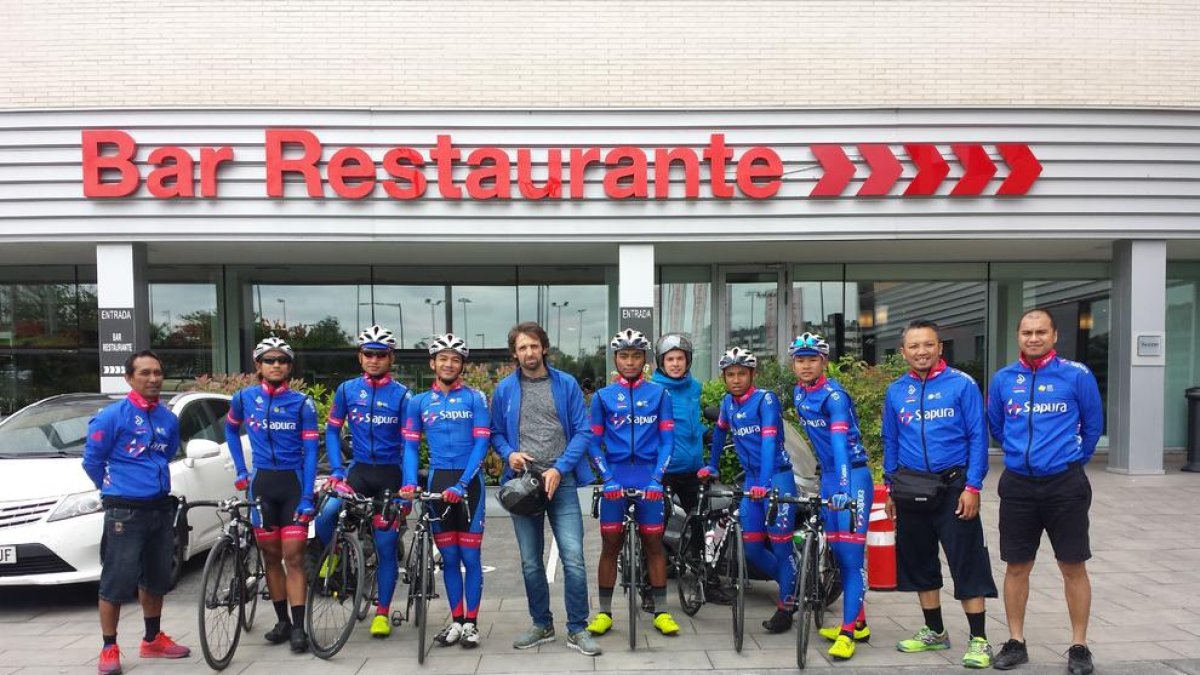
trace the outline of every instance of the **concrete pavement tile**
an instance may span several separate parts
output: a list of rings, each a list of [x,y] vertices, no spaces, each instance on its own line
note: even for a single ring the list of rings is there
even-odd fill
[[[1092,620],[1098,619],[1104,619],[1106,623],[1116,626],[1139,625],[1153,624],[1158,625],[1176,625],[1183,623],[1196,621],[1197,615],[1184,608],[1165,608],[1163,609],[1155,609],[1141,610],[1134,612],[1127,611],[1118,615],[1106,613],[1100,614],[1093,610],[1091,614]]]
[[[643,642],[648,648],[669,651],[687,650],[692,651],[703,651],[714,647],[714,636],[704,636],[693,634],[680,634],[673,636],[664,636],[654,631],[642,633]],[[730,637],[728,646],[732,647],[732,637]]]
[[[896,651],[894,644],[881,645],[877,646],[872,643],[859,643],[852,659],[846,665],[854,667],[887,666],[943,666],[947,664],[946,660],[937,653],[933,652],[906,654]],[[835,667],[843,662],[834,662]]]
[[[1028,643],[1027,648],[1031,663],[1050,663],[1055,665],[1060,668],[1065,667],[1065,647],[1061,650],[1049,647],[1043,644]],[[998,654],[1003,644],[1003,640],[993,642],[993,647],[996,654]]]
[[[98,659],[100,651],[102,645],[98,644],[93,648],[85,648],[81,647],[57,649],[10,649],[0,653],[0,663],[7,667],[16,666],[69,666],[93,663]],[[136,648],[123,657],[127,659],[131,656],[136,659]]]
[[[1200,659],[1193,660],[1175,661],[1170,662],[1170,666],[1180,672],[1190,675],[1200,675]]]
[[[96,666],[93,664],[86,666],[27,666],[11,671],[15,675],[96,675]]]
[[[583,656],[571,649],[555,653],[516,652],[512,653],[490,655],[481,660],[476,671],[478,673],[525,673],[542,672],[595,671],[596,658]],[[599,658],[606,659],[610,658],[607,653]]]
[[[1193,640],[1173,641],[1162,641],[1158,643],[1170,650],[1188,658],[1200,658],[1200,639],[1191,639]]]
[[[1174,659],[1184,656],[1168,648],[1159,643],[1147,641],[1133,641],[1123,642],[1092,640],[1089,634],[1089,646],[1096,664],[1132,661]],[[1064,644],[1061,649],[1065,653],[1069,646]]]
[[[1200,636],[1200,622],[1188,622],[1186,623],[1180,623],[1175,626],[1194,635]]]
[[[1088,639],[1090,644],[1101,644],[1106,645],[1112,643],[1184,640],[1192,639],[1194,635],[1170,625],[1133,625],[1129,626],[1099,627],[1089,628]]]
[[[639,650],[631,653],[623,644],[619,649],[606,649],[603,655],[595,660],[596,671],[631,670],[653,671],[658,670],[672,671],[681,670],[709,670],[713,667],[705,652],[680,652],[656,650]]]
[[[302,660],[284,661],[256,661],[248,665],[239,675],[271,675],[285,671],[290,675],[353,675],[365,664],[365,659],[359,658],[337,658],[329,660],[323,660],[312,657],[307,657]]]
[[[793,650],[744,650],[740,653],[731,650],[725,651],[709,650],[708,656],[714,668],[736,670],[740,672],[769,668],[796,669],[796,656],[793,638]],[[827,663],[821,654],[811,643],[808,650],[806,667],[826,667]]]
[[[415,653],[408,657],[369,657],[355,675],[393,675],[397,673],[436,673],[440,675],[468,675],[475,673],[481,658],[480,654],[459,653],[434,659],[429,657],[424,664],[418,665]]]

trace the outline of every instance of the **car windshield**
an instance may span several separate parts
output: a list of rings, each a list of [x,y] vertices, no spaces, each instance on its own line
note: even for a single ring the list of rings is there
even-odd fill
[[[5,420],[0,426],[0,458],[58,457],[69,456],[82,456],[84,448],[89,420],[98,412],[110,403],[109,399],[99,398],[54,401],[25,408]]]

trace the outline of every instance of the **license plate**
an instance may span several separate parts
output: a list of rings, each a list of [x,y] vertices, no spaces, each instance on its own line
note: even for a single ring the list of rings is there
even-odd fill
[[[16,546],[0,546],[0,565],[7,564],[17,564],[17,550]]]

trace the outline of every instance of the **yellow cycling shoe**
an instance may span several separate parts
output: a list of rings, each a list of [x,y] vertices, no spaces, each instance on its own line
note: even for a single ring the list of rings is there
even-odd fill
[[[680,627],[670,614],[666,612],[660,612],[655,617],[653,621],[653,625],[662,635],[675,635],[680,631]]]
[[[377,614],[373,619],[370,628],[370,634],[374,637],[382,638],[390,635],[391,631],[391,623],[388,617],[382,614]]]
[[[610,614],[599,612],[594,619],[590,622],[586,628],[589,633],[597,636],[606,634],[613,627],[613,620]]]
[[[841,634],[841,627],[834,626],[822,628],[818,631],[820,635],[831,642],[836,641],[837,637]],[[861,629],[855,627],[853,637],[856,642],[869,642],[871,633],[869,626],[864,625]]]
[[[850,659],[854,654],[856,648],[856,644],[850,637],[843,635],[839,635],[827,653],[833,658],[843,660]]]
[[[335,553],[328,557],[324,558],[322,565],[319,571],[319,577],[323,579],[329,578],[337,570],[339,563],[339,555]]]

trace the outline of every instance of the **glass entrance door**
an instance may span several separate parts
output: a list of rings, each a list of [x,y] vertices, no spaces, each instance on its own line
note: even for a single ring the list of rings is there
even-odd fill
[[[786,325],[788,298],[783,269],[764,266],[731,266],[719,268],[719,287],[721,291],[719,321],[722,328],[722,343],[714,346],[714,358],[718,360],[725,350],[734,346],[748,348],[760,358],[778,359],[787,338],[779,327]]]

